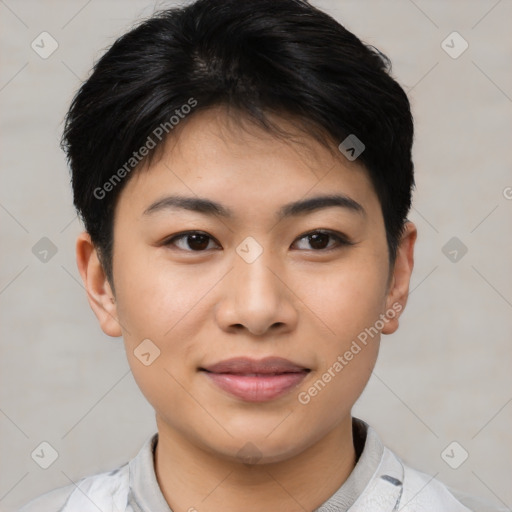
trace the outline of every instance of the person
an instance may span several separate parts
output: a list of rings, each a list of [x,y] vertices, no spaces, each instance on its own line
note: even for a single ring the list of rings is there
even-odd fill
[[[390,60],[305,0],[198,0],[188,5],[160,11],[119,38],[98,62],[74,98],[67,115],[62,143],[71,168],[74,203],[86,227],[76,241],[77,264],[92,308],[105,334],[123,338],[130,367],[139,388],[155,410],[157,429],[134,458],[114,470],[92,475],[38,497],[21,511],[229,512],[238,511],[462,512],[476,509],[473,500],[455,493],[434,478],[408,466],[381,442],[375,430],[350,412],[368,382],[377,359],[381,335],[395,332],[407,301],[417,230],[407,218],[415,185],[412,160],[413,120],[407,95],[391,75]]]

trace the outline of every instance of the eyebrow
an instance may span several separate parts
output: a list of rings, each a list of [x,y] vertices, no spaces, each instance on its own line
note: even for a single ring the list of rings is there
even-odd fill
[[[353,199],[343,194],[337,194],[333,195],[324,195],[289,203],[282,206],[276,214],[276,219],[279,220],[312,212],[331,207],[340,207],[361,215],[365,216],[366,212],[362,205]],[[219,216],[227,219],[231,219],[235,216],[231,210],[221,204],[205,198],[195,197],[188,197],[176,195],[171,195],[160,199],[151,204],[144,212],[143,215],[148,215],[166,210],[172,210],[181,209],[188,210],[211,216]]]

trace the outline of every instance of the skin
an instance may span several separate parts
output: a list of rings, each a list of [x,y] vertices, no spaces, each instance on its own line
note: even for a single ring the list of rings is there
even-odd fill
[[[389,266],[385,229],[379,201],[364,167],[340,154],[335,156],[314,140],[297,132],[295,141],[283,140],[252,125],[240,129],[221,108],[195,113],[167,141],[159,158],[130,177],[118,200],[114,222],[113,276],[115,296],[99,262],[95,248],[85,231],[76,240],[77,263],[93,310],[104,332],[112,337],[123,336],[129,363],[138,385],[155,410],[159,435],[154,468],[164,497],[174,512],[195,510],[213,512],[277,510],[288,512],[312,510],[328,499],[347,478],[357,461],[352,437],[351,410],[371,375],[379,351],[380,335],[374,336],[334,378],[304,406],[297,395],[309,389],[350,347],[356,337],[389,310],[406,307],[416,236],[415,224],[407,221],[394,266]],[[297,387],[282,397],[263,403],[248,403],[219,390],[198,368],[237,356],[287,358],[312,370]],[[273,216],[285,203],[332,193],[345,194],[364,207],[364,215],[336,206],[277,221]],[[234,212],[232,220],[191,211],[166,209],[143,214],[152,203],[170,194],[204,197],[218,202]],[[247,263],[235,250],[247,236],[253,237],[264,251],[253,263]],[[149,339],[160,349],[160,356],[146,367],[133,353],[143,339]],[[335,238],[326,237],[315,244],[305,235],[319,229],[345,234],[354,245],[337,245]],[[164,245],[173,235],[194,229],[208,235],[201,249],[186,237]],[[393,333],[398,327],[398,313],[381,328],[383,335]],[[241,459],[240,451],[256,454],[252,464]],[[283,128],[293,130],[293,123],[280,119]]]

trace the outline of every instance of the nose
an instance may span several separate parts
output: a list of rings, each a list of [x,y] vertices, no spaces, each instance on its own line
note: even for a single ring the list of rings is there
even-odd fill
[[[261,336],[270,332],[285,332],[293,329],[296,325],[298,316],[292,300],[294,295],[290,287],[286,282],[286,278],[283,266],[271,261],[265,251],[254,261],[249,263],[237,255],[234,262],[234,268],[223,281],[222,294],[216,309],[216,318],[219,325],[223,330],[234,331],[246,329],[253,335]]]

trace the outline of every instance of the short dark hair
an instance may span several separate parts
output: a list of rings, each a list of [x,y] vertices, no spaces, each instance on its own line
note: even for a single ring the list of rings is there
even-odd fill
[[[117,198],[139,161],[133,154],[140,148],[160,145],[165,139],[154,134],[172,134],[175,119],[192,116],[200,110],[222,106],[278,135],[280,129],[269,120],[268,114],[293,117],[304,131],[339,153],[337,145],[353,134],[366,146],[357,160],[366,168],[380,202],[385,224],[390,264],[395,261],[397,249],[411,203],[411,194],[414,184],[412,155],[413,121],[406,93],[392,77],[390,60],[374,47],[364,43],[330,16],[303,0],[198,0],[191,4],[158,12],[119,38],[95,64],[92,73],[76,94],[67,113],[61,145],[66,152],[72,175],[74,203],[99,254],[102,265],[112,286],[113,216]]]

